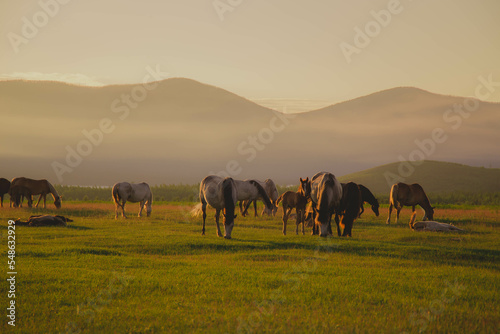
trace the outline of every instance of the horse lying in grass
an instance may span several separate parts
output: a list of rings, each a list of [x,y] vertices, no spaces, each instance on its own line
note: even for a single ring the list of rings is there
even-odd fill
[[[453,225],[445,223],[442,223],[434,221],[421,221],[415,222],[416,218],[416,213],[415,211],[412,215],[409,225],[412,230],[415,231],[428,231],[439,232],[454,231],[458,231],[462,232],[465,231],[459,228],[458,228]]]
[[[434,209],[431,205],[429,200],[422,187],[417,183],[409,185],[404,183],[397,183],[392,186],[390,194],[390,200],[389,213],[388,218],[386,223],[390,225],[390,219],[393,206],[397,211],[396,224],[399,220],[399,216],[401,209],[405,206],[412,206],[412,211],[415,212],[416,205],[420,205],[424,209],[425,213],[423,220],[433,220]]]
[[[20,218],[16,220],[16,226],[27,226],[31,227],[50,226],[67,226],[66,222],[72,222],[73,220],[66,217],[57,215],[58,216],[44,215],[34,215],[30,216],[26,222],[22,222]]]
[[[276,204],[277,206],[282,201],[283,211],[283,218],[282,216],[283,224],[283,235],[286,235],[286,229],[287,221],[293,209],[297,210],[296,211],[296,233],[298,236],[298,227],[301,222],[302,224],[302,233],[304,236],[305,222],[305,214],[306,206],[308,202],[308,198],[310,195],[310,185],[308,177],[304,180],[300,177],[300,183],[301,183],[297,192],[288,191],[283,194],[277,199]]]

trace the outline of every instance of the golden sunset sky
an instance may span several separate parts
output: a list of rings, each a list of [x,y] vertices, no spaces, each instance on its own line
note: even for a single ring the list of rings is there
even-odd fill
[[[414,86],[437,93],[472,97],[480,75],[484,77],[492,74],[493,81],[500,82],[500,0],[471,1],[467,0],[445,1],[421,0],[345,1],[323,0],[312,1],[282,0],[267,1],[223,0],[146,1],[116,0],[97,1],[93,0],[0,1],[0,28],[2,37],[0,47],[0,79],[17,78],[64,81],[87,85],[101,85],[142,82],[147,66],[160,68],[171,77],[186,77],[223,88],[280,110],[279,105],[291,105],[292,109],[316,108],[396,86]],[[489,101],[500,101],[500,83],[498,89],[489,97]]]

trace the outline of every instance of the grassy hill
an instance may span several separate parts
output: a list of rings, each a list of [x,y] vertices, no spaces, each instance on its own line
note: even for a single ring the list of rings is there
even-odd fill
[[[413,166],[414,170],[409,177],[402,177],[399,181],[407,183],[419,183],[429,193],[442,193],[465,192],[473,193],[496,192],[500,191],[500,169],[494,168],[473,167],[465,165],[454,163],[434,161],[424,161],[420,166]],[[400,162],[385,165],[346,175],[338,178],[343,182],[351,181],[365,185],[374,193],[381,194],[388,194],[390,190],[391,185],[396,182],[392,177],[400,175],[398,169],[402,169]],[[405,174],[406,170],[402,170],[404,175],[410,174]]]

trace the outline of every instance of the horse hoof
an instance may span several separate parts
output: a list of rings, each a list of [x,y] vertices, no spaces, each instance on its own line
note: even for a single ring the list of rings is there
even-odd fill
[[[225,239],[231,239],[231,237],[229,236],[224,236]]]

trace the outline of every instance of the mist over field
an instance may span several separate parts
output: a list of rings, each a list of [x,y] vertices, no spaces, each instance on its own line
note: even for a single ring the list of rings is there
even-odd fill
[[[34,178],[46,178],[55,183],[70,185],[109,185],[120,180],[145,181],[154,184],[197,183],[207,174],[220,173],[237,178],[272,178],[280,184],[296,183],[299,176],[311,176],[319,170],[329,170],[339,176],[396,161],[434,160],[451,161],[475,166],[500,167],[500,157],[494,154],[500,141],[500,104],[481,101],[469,98],[439,95],[420,89],[409,87],[394,88],[315,110],[294,114],[269,109],[223,89],[182,78],[173,78],[145,85],[119,85],[100,87],[83,87],[56,82],[8,81],[0,82],[0,100],[2,104],[2,120],[10,125],[3,130],[4,138],[16,138],[0,148],[0,154],[7,163],[2,165],[2,176],[10,178],[22,175]]]

